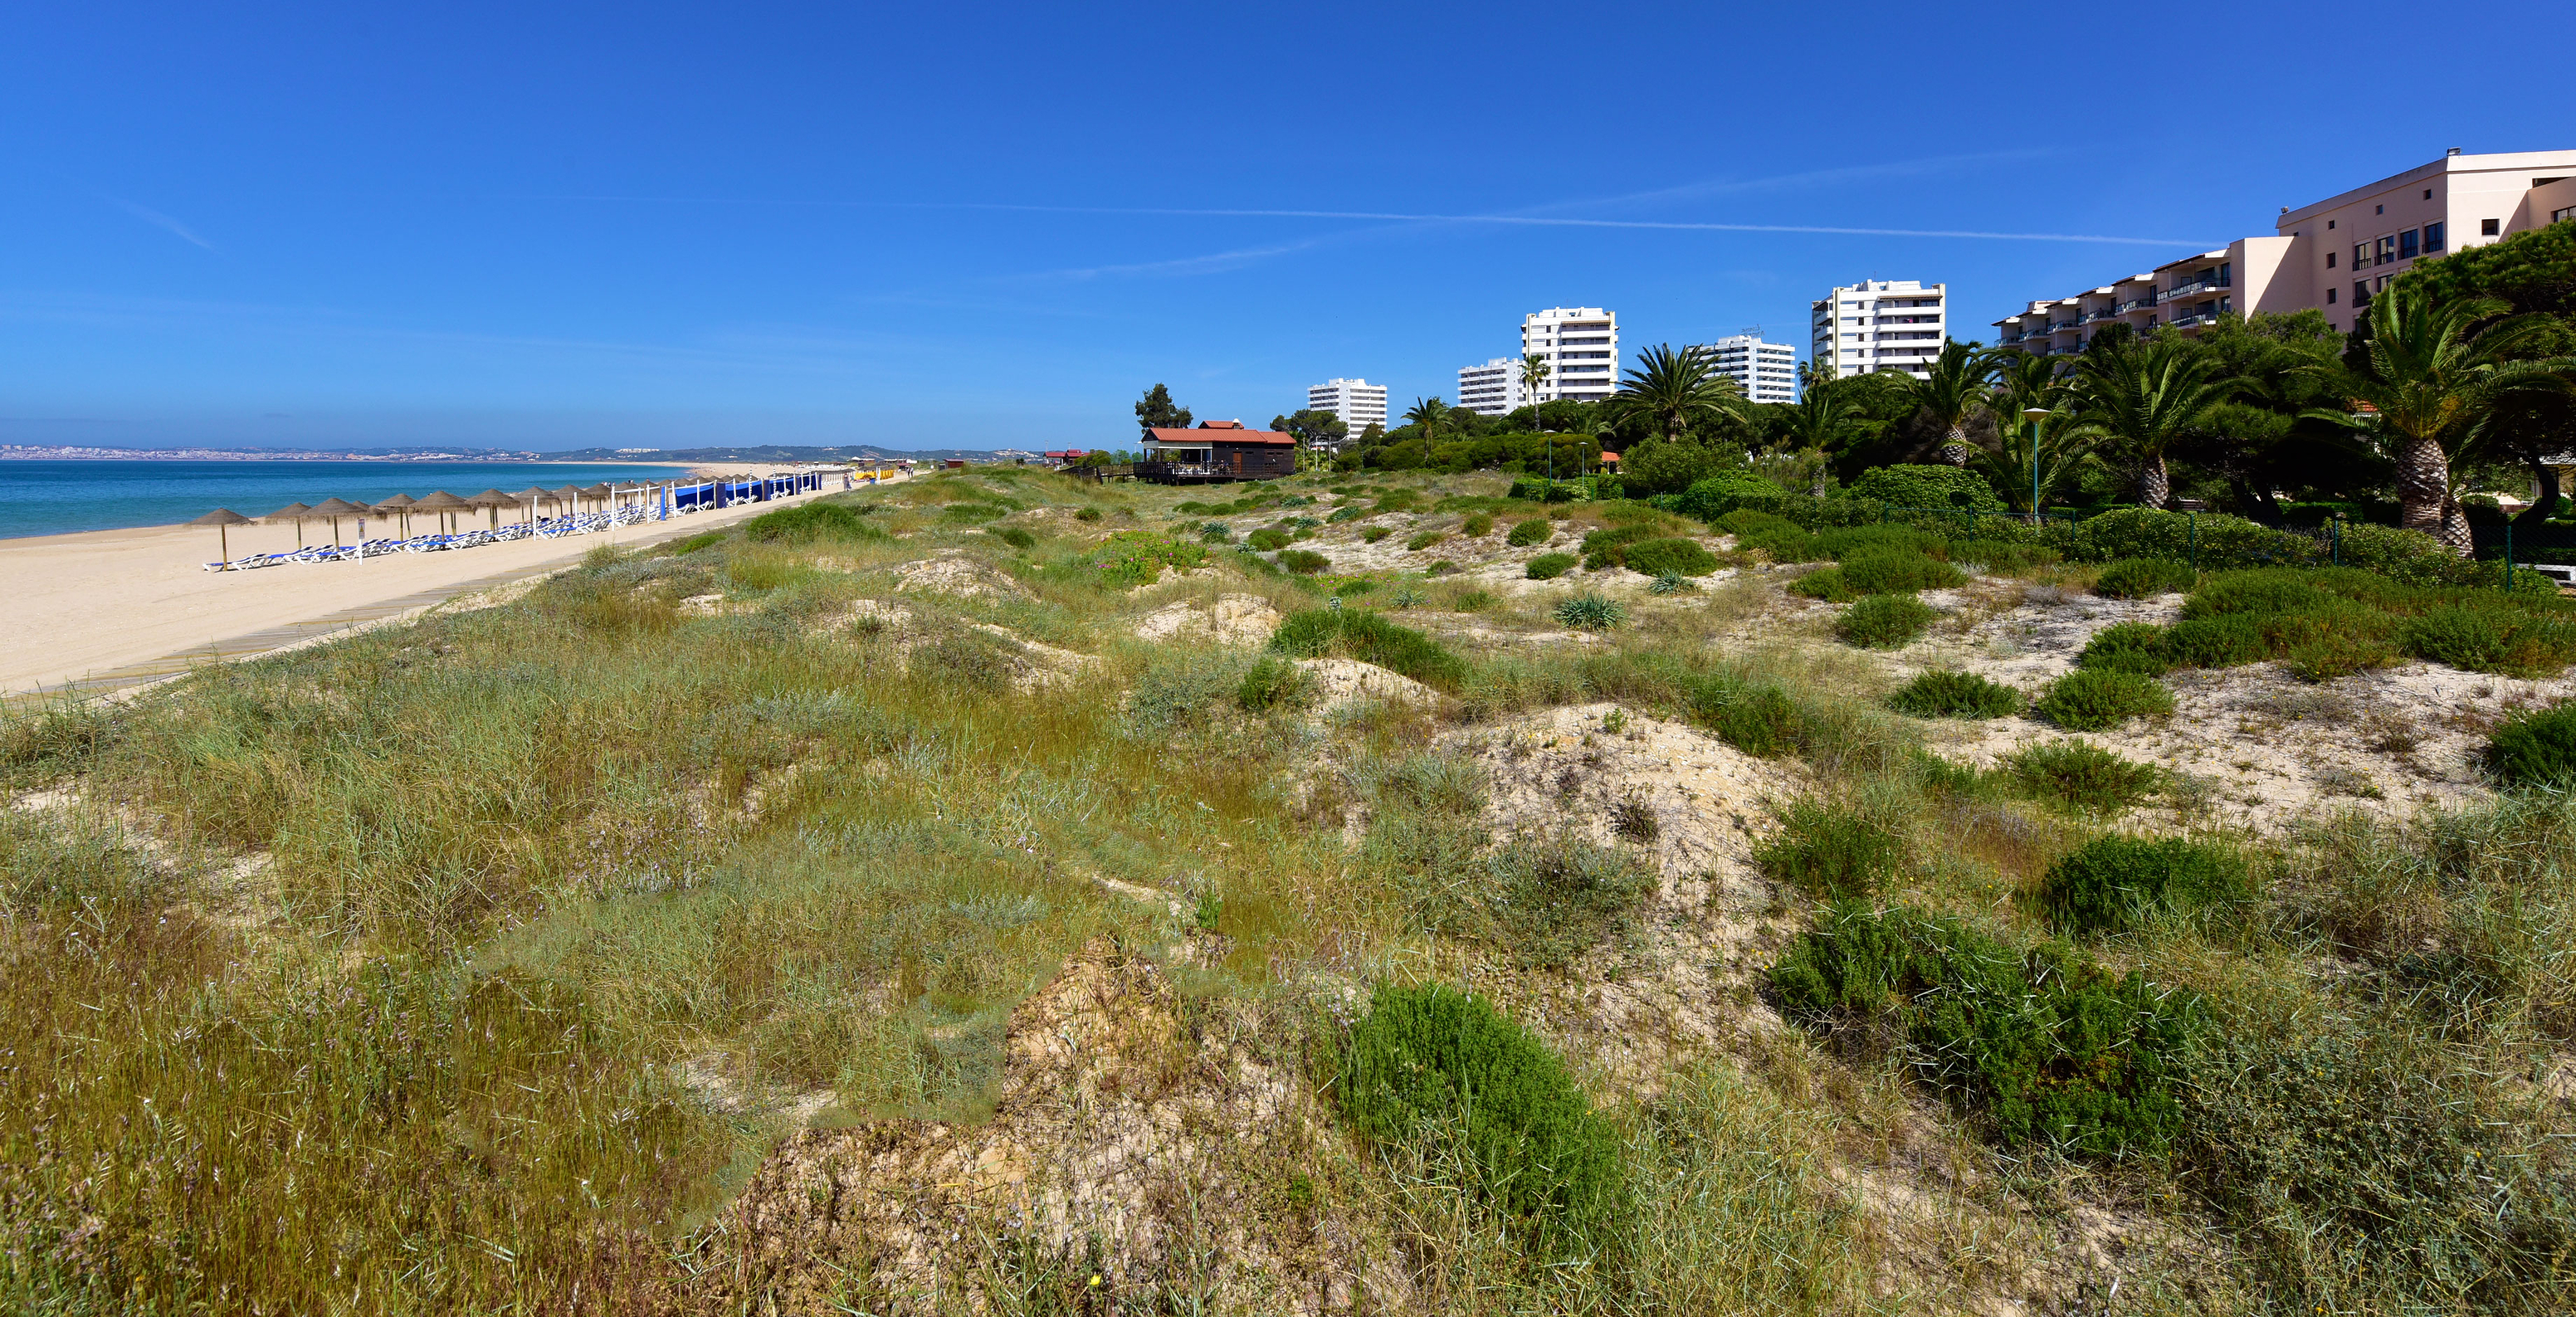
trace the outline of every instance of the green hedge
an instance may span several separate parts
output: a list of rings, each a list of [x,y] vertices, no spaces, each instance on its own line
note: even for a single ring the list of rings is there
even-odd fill
[[[2001,512],[2006,508],[1983,475],[1971,469],[1936,465],[1892,465],[1869,469],[1849,484],[1849,497],[1857,501],[1883,503],[1899,509],[1958,509],[1970,511]]]

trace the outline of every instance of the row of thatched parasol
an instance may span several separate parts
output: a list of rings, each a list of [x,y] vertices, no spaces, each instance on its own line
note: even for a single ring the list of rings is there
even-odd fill
[[[294,522],[298,529],[299,548],[304,547],[303,524],[316,519],[332,522],[335,547],[340,543],[340,520],[348,517],[391,516],[402,518],[404,538],[410,538],[408,519],[413,514],[437,514],[452,531],[454,515],[478,509],[488,510],[493,528],[497,528],[500,508],[535,510],[548,503],[577,510],[586,502],[606,503],[616,492],[606,483],[585,487],[567,486],[552,490],[533,487],[511,494],[492,489],[464,498],[439,490],[416,500],[400,493],[373,504],[357,503],[335,497],[317,505],[292,503],[256,520],[221,507],[191,522],[193,526],[217,526],[225,560],[229,561],[228,527],[260,521],[272,523]]]

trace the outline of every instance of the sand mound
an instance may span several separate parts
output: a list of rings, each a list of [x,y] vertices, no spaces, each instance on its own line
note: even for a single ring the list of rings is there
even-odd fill
[[[1157,641],[1208,641],[1229,645],[1258,646],[1267,643],[1284,618],[1264,597],[1230,592],[1210,601],[1178,601],[1158,609],[1141,620],[1135,631],[1140,638]]]
[[[869,1311],[983,1311],[992,1297],[978,1288],[998,1257],[1078,1268],[1084,1290],[1131,1296],[1187,1274],[1219,1311],[1318,1313],[1350,1306],[1361,1259],[1347,1229],[1290,1184],[1313,1177],[1327,1124],[1300,1083],[1237,1043],[1225,1019],[1192,1030],[1173,985],[1154,967],[1097,938],[1051,984],[1013,1011],[1005,1036],[1003,1093],[991,1121],[975,1127],[901,1119],[799,1135],[770,1156],[726,1220],[726,1265],[700,1269],[706,1309],[815,1312],[861,1279],[879,1301]]]
[[[1770,884],[1753,865],[1752,850],[1772,827],[1770,803],[1804,793],[1809,784],[1802,769],[1755,758],[1690,728],[1599,703],[1540,711],[1493,727],[1449,733],[1442,744],[1479,762],[1489,771],[1488,824],[1499,835],[1544,824],[1569,829],[1600,845],[1625,848],[1650,865],[1660,880],[1631,945],[1599,948],[1576,963],[1574,977],[1544,1009],[1549,1034],[1639,1086],[1658,1087],[1674,1055],[1723,1048],[1749,1030],[1776,1028],[1777,1018],[1753,996],[1750,984],[1787,933]]]
[[[1312,696],[1317,713],[1330,714],[1356,702],[1375,701],[1423,705],[1436,704],[1440,698],[1437,692],[1419,682],[1377,666],[1355,660],[1326,658],[1296,660],[1296,665],[1312,682]]]
[[[880,600],[859,598],[846,609],[821,619],[813,628],[819,634],[840,634],[864,644],[882,644],[892,649],[898,670],[909,671],[918,650],[936,648],[966,632],[990,640],[984,648],[999,665],[1012,688],[1024,692],[1071,684],[1076,676],[1099,662],[1098,658],[1025,638],[1007,628],[995,624],[939,619],[925,620],[912,609]],[[981,657],[980,651],[950,651],[942,661],[954,663],[960,656]]]
[[[894,570],[897,592],[935,593],[970,598],[1024,599],[1031,597],[1027,589],[1008,575],[952,549],[933,557],[898,566]]]

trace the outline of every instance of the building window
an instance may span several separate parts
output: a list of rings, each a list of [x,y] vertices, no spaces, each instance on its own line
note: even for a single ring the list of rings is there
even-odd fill
[[[2382,265],[2395,262],[2396,256],[2396,240],[2393,235],[2380,237],[2377,241],[2376,264]]]
[[[2427,188],[2423,190],[2423,199],[2428,200],[2432,199],[2433,193],[2433,189]]]
[[[2445,224],[2437,222],[2425,225],[2423,229],[2423,250],[2428,254],[2441,252],[2444,247]]]
[[[2481,219],[2481,236],[2497,236],[2500,232],[2500,220],[2495,218]]]
[[[2328,230],[2332,230],[2336,228],[2336,221],[2330,218],[2327,225]]]
[[[2366,268],[2371,262],[2371,248],[2368,242],[2354,244],[2352,252],[2354,259],[2353,268]]]
[[[2329,251],[2326,255],[2326,264],[2329,269],[2336,268],[2337,258],[2337,253]]]
[[[2232,287],[2232,263],[2222,263],[2217,272],[2217,287]]]
[[[2412,259],[2418,255],[2418,230],[2410,229],[2402,232],[2398,235],[2398,255],[2400,259]]]
[[[2369,304],[2370,295],[2367,281],[2358,280],[2353,283],[2353,291],[2355,295],[2353,304],[2356,308],[2365,307]]]
[[[2375,206],[2375,214],[2384,214],[2384,204]]]
[[[2336,304],[2338,290],[2330,287],[2326,291],[2327,294],[2326,299],[2327,304],[2332,305]]]

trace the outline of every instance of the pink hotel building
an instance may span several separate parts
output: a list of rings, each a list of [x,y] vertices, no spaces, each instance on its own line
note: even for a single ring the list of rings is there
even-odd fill
[[[2190,331],[2209,324],[2222,314],[2321,310],[2337,332],[2348,330],[2371,296],[2418,260],[2576,217],[2576,151],[2462,155],[2455,149],[2442,159],[2278,216],[2276,236],[2242,238],[2223,249],[2192,255],[2072,296],[2029,303],[2024,313],[1995,322],[2001,345],[2039,354],[2075,354],[2102,325],[2124,322],[2140,333],[2160,325]]]

